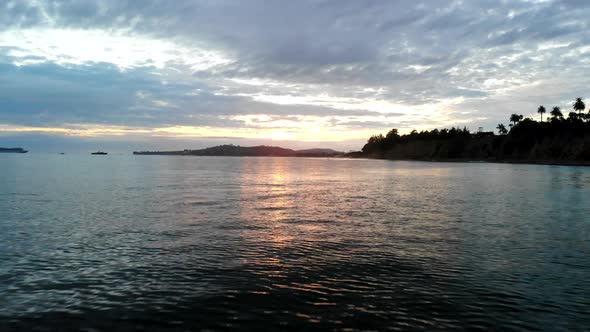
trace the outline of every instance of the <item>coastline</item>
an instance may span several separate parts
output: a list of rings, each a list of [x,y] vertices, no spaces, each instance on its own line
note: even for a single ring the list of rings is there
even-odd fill
[[[322,155],[318,154],[304,155],[222,155],[224,154],[215,155],[195,154],[170,152],[162,151],[164,152],[133,152],[133,155],[146,156],[165,156],[188,157],[270,157],[293,158],[317,158],[340,159],[358,159],[375,160],[398,161],[421,162],[444,163],[486,163],[509,164],[522,164],[537,165],[560,166],[582,166],[586,167],[590,166],[590,161],[571,161],[549,160],[533,160],[511,159],[500,160],[494,159],[451,158],[423,159],[399,158],[381,158],[365,156],[358,152],[347,153],[342,155]]]
[[[356,156],[354,157],[348,157],[355,159],[369,159],[376,160],[399,161],[425,162],[442,163],[486,163],[509,164],[520,164],[537,165],[560,166],[582,166],[586,167],[590,166],[590,161],[570,161],[548,160],[523,160],[511,159],[501,160],[491,159],[487,160],[483,159],[454,158],[444,159],[417,159],[401,158],[397,159],[387,158],[377,158],[366,156]]]

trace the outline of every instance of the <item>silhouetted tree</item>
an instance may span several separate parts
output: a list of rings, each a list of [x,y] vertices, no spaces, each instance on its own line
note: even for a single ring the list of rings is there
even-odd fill
[[[570,112],[568,115],[568,120],[573,121],[575,121],[579,120],[579,114],[575,112]]]
[[[513,122],[513,127],[525,117],[523,115],[513,114],[512,114],[510,118],[510,121]]]
[[[505,126],[505,125],[500,123],[496,128],[498,129],[499,133],[499,134],[504,135],[508,133],[508,131]]]
[[[538,107],[537,114],[538,112],[541,116],[541,122],[543,122],[543,114],[546,113],[546,110],[544,106],[542,105]]]
[[[550,113],[553,118],[553,119],[557,120],[559,119],[563,119],[563,115],[560,108],[557,106],[555,106]]]
[[[379,135],[374,135],[370,137],[369,142],[370,143],[377,143],[383,140],[384,138],[382,134],[377,134]]]
[[[397,129],[393,128],[395,129],[392,129],[386,134],[385,139],[390,142],[394,141],[398,138],[400,137]]]
[[[582,98],[576,98],[576,99],[573,104],[573,109],[579,113],[585,110],[585,103],[584,103]]]

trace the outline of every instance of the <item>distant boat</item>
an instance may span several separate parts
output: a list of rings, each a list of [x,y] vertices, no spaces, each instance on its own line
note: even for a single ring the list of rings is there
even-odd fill
[[[91,155],[107,155],[108,153],[100,151],[96,151],[98,152],[92,152]]]
[[[21,148],[0,148],[0,153],[27,153],[28,151]]]

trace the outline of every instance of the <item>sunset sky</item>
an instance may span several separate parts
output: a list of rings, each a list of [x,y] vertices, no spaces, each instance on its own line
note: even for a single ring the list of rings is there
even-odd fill
[[[390,1],[325,0],[269,1],[256,0],[160,1],[152,0],[130,1],[30,1],[0,1],[0,145],[52,150],[108,147],[113,149],[196,148],[227,143],[243,145],[266,144],[294,147],[332,147],[342,149],[359,149],[370,135],[398,127],[401,132],[455,126],[493,130],[499,122],[507,123],[511,112],[536,117],[537,106],[571,108],[572,99],[590,95],[590,0],[552,1],[548,0]]]

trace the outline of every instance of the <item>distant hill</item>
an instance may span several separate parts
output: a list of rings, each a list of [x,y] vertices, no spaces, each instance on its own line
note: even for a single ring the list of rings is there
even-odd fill
[[[181,151],[137,151],[132,153],[135,155],[174,155],[197,156],[270,156],[293,157],[332,157],[340,155],[344,153],[330,149],[317,149],[295,150],[272,146],[261,146],[245,147],[233,145],[221,145],[203,149],[193,150],[186,149]]]

